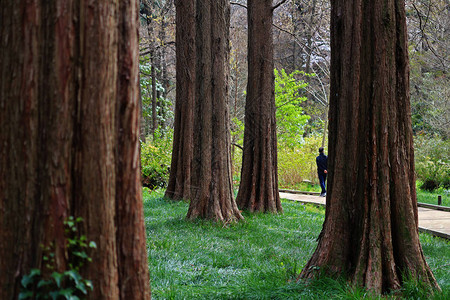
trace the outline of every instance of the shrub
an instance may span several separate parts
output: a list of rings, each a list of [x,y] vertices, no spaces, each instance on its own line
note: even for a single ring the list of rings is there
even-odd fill
[[[446,188],[450,188],[450,140],[444,140],[435,136],[419,135],[415,137],[415,166],[417,178],[422,182],[421,189],[432,191],[440,187]]]
[[[143,186],[151,189],[162,188],[166,187],[168,181],[170,169],[172,146],[173,132],[169,131],[164,134],[159,133],[155,134],[156,138],[149,138],[145,143],[141,143],[141,159],[142,181]]]
[[[304,138],[302,143],[300,143],[293,149],[286,147],[278,146],[278,163],[279,185],[282,187],[293,187],[304,180],[308,180],[314,183],[318,183],[317,176],[317,170],[315,158],[318,154],[318,149],[321,145],[322,137],[316,136],[309,136],[311,137]]]

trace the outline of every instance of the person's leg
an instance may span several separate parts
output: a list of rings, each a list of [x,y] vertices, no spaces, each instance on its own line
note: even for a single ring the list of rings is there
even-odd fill
[[[326,192],[325,185],[325,181],[326,175],[322,174],[319,173],[318,175],[321,188],[321,196],[323,196]]]

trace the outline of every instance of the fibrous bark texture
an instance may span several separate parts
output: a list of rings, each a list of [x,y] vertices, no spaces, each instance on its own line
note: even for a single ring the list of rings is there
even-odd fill
[[[139,133],[137,4],[135,0],[119,1],[40,1],[3,2],[1,6],[0,31],[0,168],[0,299],[17,299],[21,278],[33,268],[43,268],[43,245],[55,253],[55,271],[67,270],[67,250],[63,222],[69,216],[82,217],[84,221],[79,230],[97,244],[97,250],[90,253],[93,261],[80,270],[84,277],[92,280],[94,289],[89,295],[89,299],[149,299],[150,295],[146,253],[140,178],[138,137]]]
[[[196,22],[196,96],[194,116],[194,149],[192,174],[192,195],[187,218],[192,219],[199,217],[224,222],[229,222],[242,218],[233,197],[232,191],[230,139],[227,91],[229,26],[229,2],[225,0],[212,1],[206,0],[198,0],[196,4],[197,17]]]
[[[173,149],[169,181],[165,196],[174,200],[183,199],[191,199],[192,164],[194,149],[193,145],[194,131],[195,82],[196,62],[195,35],[196,21],[195,17],[196,13],[196,9],[195,0],[179,0],[175,2],[176,6],[176,48],[177,70],[176,100],[174,130]]]
[[[331,90],[329,120],[329,177],[325,220],[317,248],[301,275],[302,279],[313,277],[318,268],[330,274],[344,276],[354,284],[380,293],[400,288],[406,276],[410,275],[434,287],[438,286],[425,260],[419,241],[416,192],[415,188],[413,146],[409,94],[409,67],[404,4],[403,0],[350,1],[339,0],[332,1],[331,30]]]
[[[248,20],[248,80],[245,110],[245,120],[244,141],[243,160],[240,185],[237,200],[239,208],[251,211],[278,212],[282,211],[278,188],[276,120],[275,114],[273,46],[272,23],[273,12],[271,0],[249,0],[247,4]]]

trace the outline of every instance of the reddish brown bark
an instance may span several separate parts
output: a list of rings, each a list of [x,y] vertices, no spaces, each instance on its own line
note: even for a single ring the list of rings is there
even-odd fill
[[[191,199],[191,189],[192,163],[194,150],[193,146],[194,130],[195,83],[196,52],[195,45],[195,19],[196,9],[195,0],[179,0],[175,2],[176,8],[176,47],[177,71],[176,100],[174,130],[173,148],[170,175],[168,186],[165,195],[169,198],[176,200],[183,199]]]
[[[355,285],[362,286],[379,293],[399,289],[405,279],[405,275],[409,274],[432,287],[438,287],[432,273],[425,260],[419,240],[411,120],[409,96],[409,68],[404,5],[403,0],[381,1],[332,1],[331,44],[332,48],[331,71],[331,90],[329,120],[329,178],[325,221],[317,249],[301,274],[302,278],[314,277],[318,268],[330,274],[344,276]]]
[[[63,222],[67,216],[83,217],[84,223],[80,231],[99,246],[92,254],[93,260],[82,272],[85,277],[93,281],[94,289],[88,296],[92,299],[130,299],[149,299],[149,291],[141,197],[139,182],[138,137],[137,24],[137,1],[131,0],[118,5],[114,2],[90,3],[71,1],[32,1],[2,5],[1,13],[0,108],[0,142],[1,146],[0,173],[0,287],[0,299],[17,299],[21,277],[29,272],[31,268],[41,268],[43,261],[41,245],[49,247],[56,253],[56,270],[61,271],[66,268],[67,253]]]
[[[119,32],[118,73],[118,107],[116,113],[118,126],[117,131],[116,184],[116,214],[117,246],[120,299],[150,299],[150,284],[147,260],[146,242],[141,183],[139,143],[140,118],[139,79],[139,45],[138,36],[139,18],[138,1],[130,0],[120,0],[119,5]]]
[[[278,188],[277,161],[277,144],[275,111],[273,47],[272,20],[273,14],[272,0],[249,0],[247,4],[248,20],[248,80],[245,113],[244,145],[241,178],[238,195],[236,200],[240,208],[251,211],[278,212],[282,211]]]
[[[196,99],[194,117],[194,148],[192,186],[192,196],[188,212],[187,218],[192,219],[199,217],[224,222],[229,222],[242,218],[233,197],[231,171],[230,139],[227,91],[229,27],[229,2],[225,0],[212,1],[204,0],[197,0],[196,44]]]

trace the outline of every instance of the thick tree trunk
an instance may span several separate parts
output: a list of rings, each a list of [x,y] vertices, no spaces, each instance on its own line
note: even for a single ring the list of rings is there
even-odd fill
[[[201,217],[223,222],[229,222],[242,218],[233,197],[231,170],[230,139],[227,90],[230,6],[227,0],[210,1],[206,0],[197,0],[196,52],[196,92],[194,136],[194,152],[192,185],[193,193],[187,216],[190,219]]]
[[[176,88],[176,99],[173,146],[172,159],[168,186],[165,195],[172,199],[191,199],[192,162],[194,153],[193,143],[194,135],[194,122],[196,55],[195,42],[195,24],[196,7],[195,0],[178,0],[175,2],[176,8],[176,78],[177,83]]]
[[[116,113],[118,127],[117,131],[116,184],[116,228],[120,299],[150,299],[150,284],[147,260],[146,239],[143,208],[140,163],[140,145],[139,140],[140,126],[139,71],[139,42],[138,38],[139,16],[139,2],[134,0],[120,0],[119,5],[119,32],[118,75],[118,105]]]
[[[137,13],[136,0],[130,0],[119,4],[111,2],[96,4],[73,1],[31,1],[12,4],[2,4],[0,21],[1,25],[0,96],[0,152],[0,288],[0,299],[17,299],[21,278],[33,268],[45,269],[41,244],[55,252],[55,269],[60,272],[67,269],[67,250],[63,222],[69,216],[82,217],[84,221],[80,231],[97,244],[98,249],[91,254],[93,261],[82,269],[84,277],[92,280],[94,289],[89,295],[90,299],[130,299],[149,299],[149,290],[142,208],[139,183],[138,134]]]
[[[237,200],[239,207],[250,211],[275,212],[282,212],[278,188],[277,161],[277,145],[274,88],[273,38],[272,31],[272,19],[273,13],[271,0],[249,0],[248,5],[248,76],[247,95],[245,109],[245,120],[244,141],[243,160],[240,185]]]
[[[332,48],[331,73],[331,90],[329,120],[329,178],[325,221],[317,249],[301,274],[302,279],[313,277],[318,267],[330,274],[345,276],[355,285],[363,286],[379,293],[399,289],[408,274],[434,287],[438,286],[425,260],[419,240],[414,170],[413,147],[409,95],[409,69],[404,4],[403,0],[383,1],[339,0],[332,2],[331,44]]]

